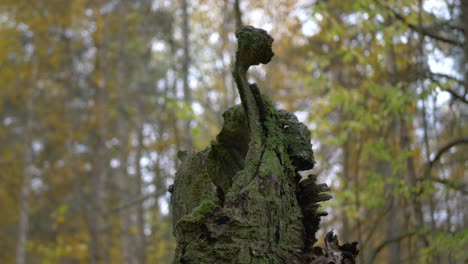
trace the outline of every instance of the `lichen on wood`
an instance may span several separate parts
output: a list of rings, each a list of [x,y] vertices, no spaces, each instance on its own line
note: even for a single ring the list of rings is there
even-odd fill
[[[223,113],[224,123],[222,130],[208,148],[198,153],[190,153],[182,159],[182,163],[176,175],[172,190],[171,203],[174,221],[174,229],[177,245],[174,263],[323,263],[318,261],[334,261],[329,256],[334,254],[331,250],[340,255],[339,263],[353,263],[357,252],[356,244],[338,245],[337,240],[332,240],[337,246],[323,249],[314,246],[316,239],[315,234],[319,227],[320,217],[327,214],[319,210],[319,202],[330,199],[328,186],[316,183],[316,176],[312,175],[301,181],[299,171],[312,169],[315,163],[310,139],[310,133],[306,126],[298,121],[294,115],[286,111],[276,109],[271,101],[262,95],[256,85],[247,83],[246,73],[250,66],[269,62],[273,55],[271,47],[273,40],[264,30],[246,26],[238,29],[235,34],[239,42],[233,74],[240,93],[242,105],[234,106]]]

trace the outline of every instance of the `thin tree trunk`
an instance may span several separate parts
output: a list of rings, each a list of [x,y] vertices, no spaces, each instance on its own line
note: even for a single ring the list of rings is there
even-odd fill
[[[401,258],[400,241],[395,239],[399,236],[401,232],[400,227],[398,211],[399,206],[394,206],[397,200],[393,198],[393,193],[394,185],[391,183],[386,183],[384,187],[384,192],[386,199],[386,203],[385,208],[388,208],[388,212],[386,232],[386,240],[389,241],[396,240],[388,244],[388,255],[387,259],[389,264],[397,264],[401,263]],[[390,162],[387,160],[381,160],[378,164],[378,170],[385,180],[391,182],[392,174],[392,168]]]
[[[348,185],[351,181],[350,173],[350,169],[349,162],[350,164],[349,145],[349,139],[343,144],[342,148],[343,154],[342,162],[343,170],[343,189],[346,190],[351,187]],[[342,233],[342,237],[344,241],[348,241],[350,237],[350,225],[348,217],[346,210],[347,205],[345,205],[342,211],[342,222],[343,226]]]
[[[95,90],[94,100],[97,114],[94,130],[94,137],[91,143],[95,154],[91,157],[92,161],[91,182],[91,189],[90,198],[91,204],[88,211],[88,224],[90,236],[90,255],[89,264],[95,264],[99,263],[104,255],[106,255],[101,247],[100,238],[101,224],[100,217],[104,209],[102,198],[102,183],[107,171],[107,162],[105,142],[106,134],[106,108],[107,92],[106,88],[107,82],[106,67],[105,63],[106,59],[106,45],[108,38],[106,30],[107,17],[99,11],[99,5],[95,5],[96,16],[103,16],[102,19],[96,18],[96,29],[94,37],[97,52],[95,60],[94,78],[96,79],[96,83],[92,85]]]
[[[179,124],[176,116],[175,109],[171,109],[169,114],[172,124],[172,129],[174,134],[175,148],[176,149],[174,157],[174,161],[177,166],[179,165],[179,161],[177,158],[177,152],[181,149],[182,145],[182,139],[180,135],[179,128]],[[173,96],[173,100],[177,100],[177,84],[176,86],[177,81],[176,77],[175,66],[174,68],[174,75],[172,81],[171,88]],[[169,84],[169,80],[167,79],[166,78],[167,84]]]
[[[33,162],[32,143],[33,109],[33,101],[34,103],[33,92],[34,86],[33,82],[36,81],[37,67],[35,58],[32,59],[32,73],[30,77],[30,86],[27,97],[26,115],[24,135],[24,163],[23,180],[21,185],[20,196],[19,218],[16,251],[16,264],[27,264],[27,259],[26,246],[28,238],[29,222],[29,201],[31,189],[31,181],[33,176],[34,166]]]
[[[182,27],[183,39],[183,53],[184,53],[182,65],[184,101],[188,108],[191,109],[192,97],[189,85],[188,77],[189,77],[190,54],[189,37],[189,23],[188,4],[188,0],[182,0],[182,15],[183,23]],[[192,147],[192,140],[191,129],[190,125],[191,121],[190,119],[185,122],[184,139],[184,147],[188,152]]]
[[[392,183],[392,165],[389,160],[381,160],[378,165],[380,172],[388,182],[384,186],[384,192],[388,200],[385,208],[389,208],[388,222],[386,232],[386,239],[390,241],[395,240],[389,244],[388,257],[388,264],[399,264],[401,260],[400,240],[396,239],[401,233],[400,220],[400,211],[398,206],[394,205],[398,203],[398,197],[393,195],[394,186]],[[398,70],[396,63],[396,59],[393,42],[391,43],[388,49],[388,61],[391,86],[396,86],[398,82],[396,74]],[[387,130],[391,132],[387,133],[391,135],[396,131],[392,129],[397,123],[393,118],[389,123]]]
[[[97,94],[96,102],[98,110],[98,125],[96,133],[96,139],[93,143],[96,147],[95,151],[96,155],[93,159],[93,170],[91,173],[91,191],[90,200],[92,203],[90,207],[90,211],[88,213],[89,221],[91,254],[90,257],[90,263],[94,264],[97,263],[100,257],[99,228],[100,225],[99,220],[99,215],[101,211],[102,178],[104,174],[104,144],[103,138],[104,138],[104,108],[104,86],[99,86],[96,90],[96,96]]]
[[[411,200],[413,217],[414,219],[414,228],[420,228],[424,226],[424,222],[423,215],[422,206],[420,202],[414,193],[410,197]],[[408,181],[411,186],[416,186],[417,184],[416,172],[414,162],[411,156],[406,159],[406,177]],[[407,126],[406,122],[403,117],[400,121],[400,140],[401,146],[403,150],[410,150],[410,146],[411,144],[409,136],[407,130],[406,126]],[[428,245],[427,241],[423,235],[419,235],[418,238],[419,243],[419,247]]]
[[[120,202],[124,203],[132,198],[132,188],[129,188],[130,184],[127,173],[128,164],[127,160],[128,156],[128,143],[127,136],[128,130],[126,125],[126,121],[121,115],[120,118],[117,130],[120,148],[119,151],[119,167],[116,174],[116,178],[119,183]],[[131,263],[136,263],[134,251],[135,245],[132,240],[131,235],[130,228],[132,224],[131,217],[132,210],[121,210],[119,215],[120,219],[120,223],[121,233],[120,237],[121,241],[122,252],[124,259],[124,263],[130,264]],[[122,101],[121,101],[119,106],[124,107]],[[121,100],[126,96],[121,95]]]
[[[234,9],[236,24],[236,28],[238,28],[243,25],[242,19],[242,15],[240,7],[240,0],[234,0]]]
[[[100,225],[99,216],[102,210],[101,202],[102,182],[105,172],[105,147],[104,143],[105,133],[105,100],[104,95],[105,86],[103,81],[103,85],[96,86],[96,105],[98,113],[98,118],[96,134],[96,139],[93,143],[95,147],[95,157],[93,157],[93,170],[91,173],[91,195],[90,200],[92,203],[90,207],[89,220],[91,255],[90,263],[94,264],[99,262],[101,251],[99,240],[99,233]]]
[[[464,38],[463,53],[464,51],[463,62],[464,68],[462,68],[462,73],[464,77],[464,81],[465,85],[468,84],[468,1],[460,0],[461,4],[461,17],[462,23],[464,30]],[[468,87],[465,87],[465,92],[467,88]]]
[[[137,146],[135,158],[136,178],[136,188],[135,192],[137,197],[141,197],[143,188],[143,180],[141,164],[140,162],[142,158],[143,146],[143,140],[144,138],[142,121],[139,121],[139,125],[137,133]],[[139,237],[138,250],[138,254],[139,264],[146,264],[146,238],[144,228],[145,230],[145,224],[143,203],[139,203],[137,207],[137,221],[138,233]]]
[[[172,60],[171,65],[172,73],[171,80],[167,75],[164,82],[165,88],[164,92],[168,97],[170,93],[173,100],[177,100],[177,77],[176,64],[177,64],[176,60]],[[181,150],[182,140],[179,134],[179,128],[176,116],[174,109],[170,109],[169,114],[175,143],[174,144],[175,149],[176,149],[174,157],[174,162],[178,168],[179,162],[177,158],[177,151]],[[170,45],[171,58],[176,58],[176,47],[174,41],[170,41],[169,45]]]
[[[356,156],[355,165],[353,175],[354,173],[354,194],[355,204],[356,210],[360,210],[361,206],[360,195],[360,189],[359,168],[360,153],[361,155],[360,146],[358,151],[356,151]],[[363,241],[362,229],[362,225],[360,217],[357,217],[356,222],[356,227],[357,237],[358,241]],[[366,259],[366,257],[364,249],[361,249],[358,258],[361,263],[365,263]]]
[[[218,58],[220,59],[222,68],[220,70],[223,87],[223,98],[222,109],[226,109],[228,106],[233,104],[232,99],[231,92],[235,90],[229,83],[230,78],[229,69],[229,61],[226,61],[224,54],[225,54],[226,50],[229,46],[230,42],[228,36],[230,21],[230,17],[228,12],[223,12],[229,9],[230,4],[229,0],[224,0],[224,4],[220,7],[221,11],[220,11],[223,15],[222,23],[220,27],[220,34],[221,48],[219,49]]]
[[[120,164],[116,175],[119,185],[120,201],[124,203],[134,197],[134,189],[128,174],[128,166],[129,144],[128,136],[129,130],[128,125],[128,121],[125,115],[128,105],[128,96],[127,89],[128,81],[126,77],[128,74],[128,69],[126,66],[126,60],[125,39],[127,32],[126,23],[121,23],[118,32],[117,40],[119,44],[118,48],[119,56],[117,59],[117,90],[119,102],[117,107],[121,110],[117,127],[117,133],[119,141],[119,160]],[[138,264],[137,253],[139,245],[135,243],[135,238],[131,231],[131,227],[133,223],[132,218],[132,214],[135,210],[130,209],[120,211],[120,234],[121,246],[124,262],[127,264]],[[125,16],[125,1],[118,2],[117,11],[120,16]]]
[[[32,176],[32,171],[33,167],[32,160],[32,155],[29,142],[30,142],[28,138],[25,142],[26,149],[25,150],[25,167],[23,177],[23,181],[21,186],[20,201],[19,218],[18,231],[16,251],[16,264],[27,264],[26,251],[26,243],[28,238],[29,220],[29,207],[30,187]]]

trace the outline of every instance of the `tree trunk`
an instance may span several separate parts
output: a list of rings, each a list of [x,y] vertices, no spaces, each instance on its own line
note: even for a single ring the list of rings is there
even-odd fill
[[[33,82],[36,81],[37,70],[36,59],[33,57],[32,68],[32,74],[30,77],[30,88],[28,92],[26,111],[26,116],[24,132],[24,165],[23,180],[21,185],[20,196],[19,218],[16,251],[16,264],[26,264],[27,262],[26,246],[28,237],[29,223],[29,200],[31,189],[31,183],[34,169],[32,147],[32,138],[33,116],[33,105],[34,101],[33,94],[34,85]]]
[[[96,102],[98,110],[98,122],[95,132],[95,138],[94,142],[96,156],[93,160],[93,169],[91,173],[91,190],[90,199],[92,202],[89,209],[88,216],[90,235],[90,251],[91,249],[90,263],[98,263],[101,255],[100,251],[99,234],[100,224],[99,218],[102,208],[101,204],[102,182],[105,172],[105,160],[104,156],[105,154],[104,137],[105,133],[104,122],[105,117],[104,100],[105,86],[99,85],[96,89]]]
[[[138,183],[131,179],[128,174],[129,140],[129,130],[128,121],[124,113],[126,113],[128,108],[128,80],[127,53],[124,46],[127,33],[127,28],[126,24],[121,24],[118,31],[118,35],[117,39],[119,44],[118,48],[119,54],[117,61],[117,68],[118,74],[116,78],[117,84],[118,102],[119,114],[119,120],[117,126],[117,133],[119,141],[119,152],[118,156],[120,165],[117,171],[116,177],[119,184],[120,195],[120,200],[122,204],[136,196],[135,188]],[[131,229],[136,223],[133,216],[137,211],[130,209],[128,210],[121,210],[119,215],[120,221],[120,237],[121,247],[124,263],[129,264],[138,264],[138,255],[139,245],[136,238]],[[117,11],[122,18],[126,13],[126,2],[118,2]],[[139,161],[134,162],[139,163]]]
[[[343,170],[342,168],[343,176],[343,190],[347,190],[350,188],[349,183],[351,182],[350,169],[350,152],[349,147],[350,141],[348,138],[345,143],[342,146],[342,153],[343,151],[342,160],[342,164]],[[350,237],[350,225],[348,217],[348,213],[346,211],[347,204],[346,204],[343,209],[341,213],[342,217],[342,238],[346,241],[351,238]]]
[[[462,69],[463,79],[464,77],[465,90],[465,92],[468,88],[466,87],[468,83],[468,2],[463,0],[461,0],[461,23],[463,26],[464,39],[463,52],[464,56],[463,57],[463,61],[462,65],[465,65]]]
[[[397,264],[401,263],[401,259],[400,241],[397,239],[401,233],[399,221],[400,221],[398,212],[396,204],[397,200],[393,198],[394,183],[393,185],[392,180],[392,166],[389,160],[380,160],[378,163],[378,168],[379,172],[386,181],[386,183],[384,186],[384,192],[386,199],[385,207],[388,211],[386,231],[386,241],[393,241],[388,244],[388,255],[387,259],[389,264]]]
[[[246,73],[249,67],[261,63],[268,63],[272,56],[271,45],[273,40],[265,31],[246,26],[238,29],[236,33],[239,43],[234,74],[241,98],[242,106],[235,106],[224,112],[224,126],[211,146],[203,151],[185,156],[175,178],[171,200],[174,223],[174,231],[177,242],[174,263],[354,263],[357,252],[356,243],[339,246],[337,238],[330,232],[326,235],[324,250],[314,246],[320,217],[327,214],[318,210],[318,202],[327,200],[332,197],[324,192],[330,189],[324,184],[316,184],[316,175],[310,175],[302,181],[298,171],[312,169],[315,164],[311,147],[309,130],[291,113],[276,109],[270,101],[261,95],[256,84],[247,84]]]
[[[462,23],[464,31],[464,40],[463,53],[464,51],[463,62],[464,68],[462,69],[463,73],[465,89],[464,88],[465,93],[465,95],[468,90],[468,3],[467,1],[459,0],[461,1],[462,9],[461,15]],[[463,226],[460,230],[464,229],[467,226],[462,223],[468,223],[468,215],[465,210],[467,209],[462,209],[465,213],[461,214],[463,215],[463,220],[461,225]],[[463,205],[462,208],[464,207]]]
[[[182,0],[182,17],[183,23],[182,27],[183,39],[183,49],[184,53],[182,65],[183,75],[183,83],[184,101],[189,109],[191,109],[192,99],[188,78],[189,74],[190,57],[189,34],[189,23],[188,4],[187,0]],[[190,120],[185,123],[184,140],[184,144],[185,150],[189,151],[192,147],[192,137],[191,133]]]
[[[137,135],[137,145],[135,161],[136,177],[135,193],[136,197],[140,197],[143,195],[142,191],[144,186],[143,179],[141,164],[140,162],[142,158],[144,143],[143,127],[143,123],[140,119],[138,122]],[[136,219],[138,230],[138,246],[137,251],[138,257],[138,264],[146,264],[146,238],[144,228],[145,230],[145,221],[143,203],[139,203],[137,206],[137,221]]]
[[[242,26],[243,25],[242,18],[242,13],[240,7],[240,0],[234,0],[234,11],[236,24],[236,28],[238,28]]]
[[[100,262],[106,254],[101,246],[101,218],[102,214],[105,210],[102,197],[103,191],[103,181],[107,172],[107,159],[105,142],[106,136],[106,123],[107,117],[106,113],[107,91],[107,85],[106,58],[108,35],[106,31],[107,17],[99,11],[99,4],[93,7],[96,14],[96,29],[93,37],[97,51],[95,61],[93,76],[94,81],[90,84],[95,91],[94,96],[95,109],[90,109],[98,114],[93,124],[93,135],[91,143],[94,155],[92,158],[92,170],[90,173],[90,199],[91,203],[88,209],[88,225],[90,238],[89,253],[89,264],[96,264]]]
[[[28,141],[25,141],[26,148],[23,181],[21,185],[20,198],[19,219],[17,240],[16,251],[16,264],[26,264],[26,244],[28,235],[29,223],[29,204],[30,188],[32,176],[32,171],[33,167],[32,160],[31,146]]]
[[[392,165],[390,160],[383,159],[378,161],[378,169],[380,173],[385,181],[384,190],[384,194],[386,198],[386,202],[385,207],[388,211],[386,231],[386,241],[392,241],[388,246],[388,264],[397,264],[401,262],[401,257],[400,242],[397,238],[401,233],[399,221],[399,212],[397,204],[398,204],[397,196],[393,194],[395,186],[392,182]],[[391,85],[396,87],[398,82],[396,75],[398,71],[396,63],[394,44],[392,41],[388,48],[388,61],[387,61],[389,72]],[[389,120],[387,131],[392,131],[388,134],[393,134],[393,127],[397,124],[393,118]],[[410,144],[402,147],[406,148],[410,148]],[[404,122],[401,118],[400,122]]]

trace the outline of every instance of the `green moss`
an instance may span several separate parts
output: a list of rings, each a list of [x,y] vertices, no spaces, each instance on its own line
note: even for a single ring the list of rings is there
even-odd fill
[[[206,167],[205,167],[201,169],[201,171],[192,179],[191,188],[192,194],[197,197],[205,197],[208,189],[212,189],[211,184],[212,186],[212,183]]]
[[[195,211],[196,215],[204,218],[207,215],[212,212],[214,208],[216,208],[217,205],[211,200],[204,200],[196,209]]]
[[[247,66],[253,65],[257,65],[261,63],[265,64],[269,62],[274,55],[272,48],[273,39],[265,30],[252,27],[253,26],[242,26],[236,30],[235,34],[238,39],[238,46],[237,57],[236,61],[242,63]]]
[[[193,212],[184,216],[180,219],[178,223],[180,224],[185,223],[196,223],[201,224],[205,220],[206,216],[210,214],[217,206],[215,202],[211,200],[203,200],[200,204],[200,205],[195,208]]]

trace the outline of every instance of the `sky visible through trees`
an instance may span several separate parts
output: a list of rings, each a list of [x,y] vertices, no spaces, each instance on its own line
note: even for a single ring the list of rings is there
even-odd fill
[[[248,24],[266,29],[274,38],[274,57],[270,64],[250,70],[249,82],[256,82],[278,107],[294,112],[310,128],[317,164],[313,172],[330,185],[334,199],[323,205],[329,214],[322,223],[322,230],[334,229],[344,241],[360,241],[359,263],[433,263],[465,263],[468,259],[468,216],[466,211],[468,175],[468,4],[462,0],[316,1],[174,0],[70,0],[0,0],[0,209],[0,263],[170,263],[174,252],[168,189],[179,165],[178,150],[202,150],[212,141],[222,125],[222,112],[240,102],[231,72],[236,44],[234,33],[237,24]]]

